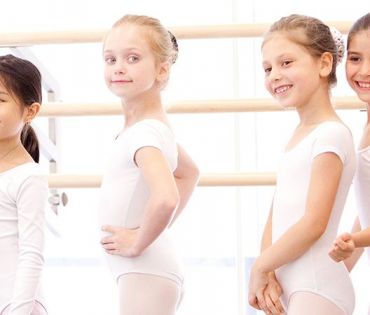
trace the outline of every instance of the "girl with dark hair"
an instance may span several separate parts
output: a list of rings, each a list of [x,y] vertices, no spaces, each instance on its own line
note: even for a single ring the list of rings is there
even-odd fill
[[[361,254],[363,247],[370,247],[370,196],[369,192],[370,184],[370,166],[369,162],[370,152],[370,12],[356,21],[351,28],[348,35],[347,44],[348,53],[347,51],[346,70],[347,80],[352,89],[357,93],[358,98],[366,104],[367,112],[367,121],[359,147],[358,154],[358,166],[354,182],[357,202],[359,209],[359,219],[355,224],[355,230],[352,234],[348,233],[341,234],[335,241],[334,245],[329,254],[334,260],[339,261],[346,260],[347,267],[350,271]],[[355,256],[351,257],[356,248],[360,248],[356,252]],[[359,220],[361,223],[362,231],[360,227]]]
[[[40,280],[44,260],[43,255],[44,231],[44,213],[48,192],[47,182],[41,175],[38,164],[39,160],[39,146],[35,133],[30,125],[31,122],[39,112],[42,99],[41,82],[41,75],[37,68],[29,61],[10,55],[0,56],[0,258],[0,315],[43,315],[47,313],[41,301]]]
[[[354,182],[355,193],[359,216],[356,220],[351,233],[344,233],[338,236],[328,254],[337,262],[344,261],[349,271],[351,271],[363,252],[364,248],[368,248],[367,252],[370,258],[370,196],[369,192],[370,186],[370,13],[367,13],[356,21],[352,26],[348,34],[347,43],[346,76],[349,84],[360,100],[366,104],[367,114],[367,119],[357,153],[358,164]],[[368,312],[370,315],[370,306]]]

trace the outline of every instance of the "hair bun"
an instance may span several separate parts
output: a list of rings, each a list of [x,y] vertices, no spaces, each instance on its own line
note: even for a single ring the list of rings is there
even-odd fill
[[[345,52],[345,45],[344,40],[342,35],[336,28],[332,27],[330,27],[330,31],[334,40],[336,46],[337,60],[337,64],[339,64],[343,59]]]
[[[173,65],[176,62],[178,54],[178,44],[175,36],[169,31],[167,32],[169,33],[172,44],[173,52],[172,59],[171,61]]]

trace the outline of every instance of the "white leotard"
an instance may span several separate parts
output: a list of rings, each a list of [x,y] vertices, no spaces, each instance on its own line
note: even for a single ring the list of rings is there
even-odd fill
[[[138,149],[149,146],[159,148],[167,160],[172,171],[177,168],[177,146],[174,135],[166,125],[158,120],[152,119],[145,119],[131,126],[118,136],[114,143],[107,168],[103,178],[101,189],[101,198],[98,209],[100,225],[116,225],[128,228],[136,228],[140,226],[149,196],[149,191],[139,169],[134,161],[135,154]],[[169,235],[169,230],[165,230],[139,257],[129,258],[113,255],[105,254],[109,266],[115,278],[128,273],[140,273],[158,275],[175,281],[181,285],[183,278],[179,260]]]
[[[317,155],[327,152],[333,152],[343,161],[343,170],[331,215],[326,230],[319,240],[314,243],[308,251],[293,261],[277,269],[276,274],[283,289],[283,302],[287,305],[292,294],[299,291],[314,292],[332,301],[348,315],[352,314],[354,306],[354,292],[348,272],[343,263],[336,263],[328,256],[328,251],[337,235],[337,230],[348,191],[354,175],[356,164],[352,135],[347,127],[339,122],[331,121],[322,123],[317,127],[292,149],[284,153],[277,175],[276,191],[273,204],[273,219],[272,223],[273,237],[273,242],[280,238],[284,233],[304,215],[306,208],[306,200],[310,179],[312,162]]]
[[[362,149],[357,152],[357,170],[355,175],[354,184],[356,199],[361,227],[363,229],[370,227],[370,147]],[[367,253],[370,260],[370,249],[366,248]]]
[[[42,301],[40,293],[40,279],[44,260],[43,256],[44,234],[44,210],[47,203],[48,189],[46,179],[40,175],[39,166],[35,163],[26,163],[4,172],[0,173],[0,312],[11,303],[9,315],[27,315],[31,314],[35,300]]]

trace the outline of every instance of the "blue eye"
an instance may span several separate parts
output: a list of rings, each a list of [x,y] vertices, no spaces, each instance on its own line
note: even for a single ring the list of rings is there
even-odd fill
[[[116,59],[113,57],[107,57],[104,59],[106,64],[111,65],[115,63]]]
[[[130,55],[127,59],[129,63],[134,63],[138,61],[140,59],[138,57],[134,55]]]

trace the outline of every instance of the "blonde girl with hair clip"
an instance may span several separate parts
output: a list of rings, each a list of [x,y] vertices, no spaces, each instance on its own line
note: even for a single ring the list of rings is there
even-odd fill
[[[10,55],[0,56],[0,315],[46,315],[47,313],[42,303],[42,298],[40,290],[40,281],[44,260],[43,256],[44,236],[44,211],[47,204],[48,189],[46,180],[41,174],[39,167],[39,147],[36,135],[29,123],[38,115],[42,99],[41,80],[41,75],[37,68],[29,61]]]
[[[367,113],[367,120],[357,154],[357,159],[358,163],[354,183],[356,199],[359,212],[359,218],[355,222],[352,233],[345,233],[337,237],[329,253],[333,260],[338,261],[344,261],[350,272],[363,252],[363,248],[370,246],[370,196],[369,192],[370,186],[370,96],[370,12],[355,21],[348,33],[347,41],[346,77],[350,86],[356,93],[360,100],[366,103]]]
[[[354,308],[354,294],[352,284],[347,270],[343,264],[337,264],[328,257],[327,250],[335,237],[347,195],[355,170],[355,156],[352,135],[333,109],[330,98],[330,87],[336,83],[336,67],[338,60],[338,49],[328,26],[317,19],[301,15],[292,15],[282,18],[273,24],[265,35],[262,47],[263,66],[265,73],[265,84],[268,91],[285,108],[295,108],[299,117],[299,122],[285,148],[278,167],[276,188],[271,208],[262,238],[262,249],[252,268],[249,285],[249,304],[269,314],[310,315],[351,315]]]
[[[169,227],[179,215],[189,199],[198,180],[199,172],[195,164],[185,151],[178,145],[162,105],[161,91],[167,83],[171,67],[176,60],[178,47],[174,36],[163,27],[157,19],[145,16],[126,15],[115,23],[105,38],[103,52],[105,64],[105,80],[109,89],[120,98],[124,117],[124,125],[114,142],[101,188],[101,200],[99,208],[99,218],[103,232],[102,245],[105,251],[108,264],[118,284],[120,307],[120,315],[171,315],[175,313],[181,299],[184,279],[179,258],[172,242]]]

